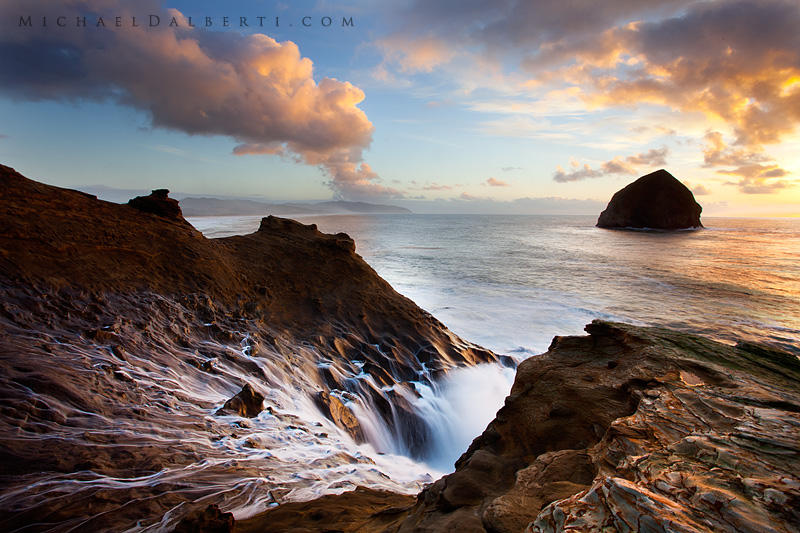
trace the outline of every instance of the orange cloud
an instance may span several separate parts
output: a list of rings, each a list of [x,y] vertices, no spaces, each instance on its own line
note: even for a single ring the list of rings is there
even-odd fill
[[[455,53],[453,49],[452,44],[432,36],[419,37],[409,41],[398,35],[395,35],[381,40],[376,43],[384,52],[387,61],[399,66],[401,71],[410,73],[417,72],[429,72],[452,59]]]
[[[508,183],[493,177],[491,177],[487,179],[485,183],[490,186],[495,187],[506,187],[510,186]]]
[[[585,111],[653,104],[688,114],[702,114],[715,123],[723,123],[734,139],[732,145],[754,155],[763,153],[763,146],[783,142],[800,125],[800,4],[795,0],[711,0],[699,3],[692,0],[623,0],[611,2],[584,2],[501,0],[486,4],[473,3],[467,8],[447,0],[436,2],[417,0],[400,12],[397,46],[412,43],[421,30],[451,44],[455,54],[448,59],[447,77],[456,78],[466,90],[482,89],[499,90],[494,85],[480,85],[485,65],[500,65],[512,74],[520,66],[525,73],[512,89],[529,93],[532,111],[520,110],[521,117],[546,105],[548,92],[575,90]],[[777,179],[780,171],[776,163],[757,166],[740,165],[724,170],[749,179]],[[603,169],[584,168],[557,176],[581,179],[603,175]],[[763,192],[764,184],[745,180],[742,190]],[[477,55],[487,59],[484,63],[468,60]]]
[[[279,42],[264,34],[243,35],[236,32],[208,32],[188,29],[181,13],[171,8],[166,14],[184,23],[181,27],[151,29],[127,26],[109,31],[62,31],[54,43],[51,28],[29,28],[22,32],[4,32],[0,38],[0,64],[16,75],[2,77],[0,91],[21,99],[79,100],[83,99],[112,100],[148,112],[153,125],[193,134],[229,136],[238,143],[233,153],[283,155],[320,168],[329,178],[329,184],[337,193],[351,196],[401,193],[380,185],[380,178],[363,160],[362,154],[372,141],[373,125],[358,105],[364,98],[364,92],[350,83],[331,78],[314,79],[312,60],[302,56],[297,45],[291,41]],[[74,16],[88,9],[124,15],[131,12],[131,4],[120,0],[88,0],[59,7],[59,15]],[[52,1],[30,0],[24,11],[34,17],[52,14]],[[136,2],[137,12],[163,13],[157,1]],[[17,14],[9,7],[0,7],[0,17],[7,21]]]
[[[553,175],[554,181],[563,183],[603,177],[609,175],[619,174],[624,175],[634,175],[638,173],[637,167],[644,166],[666,166],[666,157],[670,151],[666,146],[659,149],[651,149],[646,152],[633,155],[624,158],[619,156],[603,163],[596,169],[591,168],[587,163],[582,166],[576,161],[572,160],[570,164],[573,170],[568,172],[559,166]]]
[[[737,176],[741,179],[737,182],[729,182],[738,186],[740,191],[746,194],[769,194],[791,186],[793,182],[783,179],[789,175],[787,171],[779,166],[763,153],[744,149],[731,147],[726,144],[721,133],[715,131],[706,133],[704,138],[706,143],[703,149],[705,167],[712,167],[726,166],[735,168],[720,169],[715,172],[720,174]]]

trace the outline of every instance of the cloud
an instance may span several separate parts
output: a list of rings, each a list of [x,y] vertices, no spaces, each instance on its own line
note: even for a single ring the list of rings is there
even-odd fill
[[[503,167],[500,169],[504,172],[508,172],[516,170],[522,170],[522,167],[508,166],[507,167]]]
[[[387,62],[397,64],[402,72],[430,72],[435,68],[449,61],[454,55],[453,48],[447,42],[431,36],[422,37],[408,42],[398,36],[391,36],[376,42],[383,51]],[[377,67],[381,70],[386,70],[383,64]]]
[[[781,143],[800,125],[800,4],[795,0],[621,0],[612,2],[544,0],[498,0],[492,3],[414,0],[393,16],[397,28],[385,56],[385,65],[411,70],[415,63],[403,62],[402,49],[418,38],[431,36],[451,45],[452,55],[438,57],[436,70],[459,86],[454,92],[473,92],[477,89],[528,99],[528,108],[515,111],[517,117],[535,116],[550,108],[547,96],[555,91],[576,90],[576,101],[587,115],[612,108],[657,107],[698,122],[718,124],[732,136],[735,147],[758,155],[765,145]],[[502,71],[510,85],[500,86],[482,70]],[[665,135],[678,135],[674,124],[648,127]],[[507,134],[541,131],[543,126],[512,129],[499,123]],[[564,173],[593,178],[600,170],[578,170]],[[763,190],[747,181],[742,190]],[[736,167],[741,173],[759,170]],[[777,175],[775,167],[762,170]]]
[[[729,185],[737,185],[741,193],[749,194],[770,194],[792,186],[793,182],[782,178],[789,176],[789,172],[779,166],[764,153],[730,146],[725,142],[722,133],[714,131],[708,133],[703,137],[706,142],[703,149],[705,167],[712,168],[721,166],[734,167],[715,170],[720,174],[740,177],[738,182],[728,182]]]
[[[693,185],[687,181],[683,181],[684,185],[692,191],[695,196],[708,195],[712,194],[708,188],[701,184]]]
[[[361,156],[372,140],[373,125],[358,105],[365,97],[362,90],[348,82],[326,77],[315,80],[312,60],[302,56],[297,45],[291,41],[279,42],[266,35],[190,30],[183,15],[173,8],[164,12],[155,1],[136,2],[137,13],[131,13],[132,4],[116,0],[86,0],[59,6],[57,14],[70,17],[86,15],[90,22],[97,17],[91,13],[111,13],[125,17],[139,13],[161,13],[163,21],[175,16],[181,27],[135,28],[126,25],[122,28],[60,31],[49,28],[15,28],[0,35],[0,66],[15,75],[2,77],[0,91],[19,100],[112,101],[147,112],[154,126],[192,134],[228,136],[237,142],[235,154],[281,154],[323,169],[334,192],[348,196],[401,194],[380,184],[380,179]],[[34,0],[26,3],[25,14],[53,16],[52,1]],[[12,6],[0,7],[0,19],[10,20],[20,16]]]
[[[429,184],[421,188],[424,190],[431,191],[451,190],[453,187],[449,185],[440,184],[432,183],[434,184]]]
[[[477,196],[472,195],[465,192],[463,192],[459,195],[459,199],[463,200],[470,201],[480,200],[481,198]]]
[[[659,149],[651,149],[647,152],[627,157],[626,161],[632,165],[664,166],[667,164],[666,157],[669,152],[668,148],[665,146]]]
[[[491,177],[486,180],[485,184],[494,187],[506,187],[510,186],[508,183],[501,180],[499,180],[493,177]]]
[[[651,149],[646,152],[624,157],[618,156],[601,164],[598,168],[594,169],[587,164],[581,166],[575,161],[571,162],[572,171],[567,171],[559,166],[553,175],[553,181],[564,183],[604,177],[610,175],[636,175],[640,171],[635,167],[646,166],[666,166],[666,156],[670,153],[666,146],[659,149]]]

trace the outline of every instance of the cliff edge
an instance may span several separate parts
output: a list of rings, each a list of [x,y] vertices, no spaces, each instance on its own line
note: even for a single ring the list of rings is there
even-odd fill
[[[435,531],[548,532],[569,530],[783,532],[796,531],[800,520],[800,424],[800,363],[794,355],[753,345],[726,346],[703,338],[667,330],[596,321],[587,326],[588,337],[555,337],[548,352],[521,362],[512,390],[495,418],[458,461],[455,471],[424,490],[399,531],[431,532]]]
[[[585,327],[589,336],[556,337],[546,353],[521,362],[512,390],[492,422],[456,463],[456,470],[424,489],[412,505],[403,497],[363,489],[317,502],[298,503],[237,523],[236,531],[306,532],[325,527],[344,530],[430,533],[446,531],[491,533],[580,531],[719,532],[797,532],[800,521],[800,428],[800,361],[794,355],[751,344],[728,346],[703,338],[669,330],[595,321]]]
[[[433,432],[413,406],[416,382],[429,383],[454,367],[498,360],[494,354],[457,337],[432,316],[395,291],[356,253],[354,241],[347,234],[326,235],[312,225],[266,216],[253,234],[208,240],[183,218],[179,205],[163,188],[123,205],[98,200],[94,196],[33,181],[0,164],[0,387],[4,400],[0,415],[0,529],[13,530],[35,523],[46,529],[124,530],[140,523],[170,525],[191,507],[193,501],[212,495],[227,510],[309,498],[363,482],[393,490],[399,487],[355,445],[369,440],[379,452],[423,455]],[[53,491],[63,491],[64,497],[47,497]]]

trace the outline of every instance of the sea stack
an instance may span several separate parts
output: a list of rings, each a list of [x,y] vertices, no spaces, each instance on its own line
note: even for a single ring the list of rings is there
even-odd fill
[[[696,202],[691,190],[664,169],[654,172],[641,177],[614,194],[607,207],[599,216],[597,226],[603,228],[676,230],[681,229],[702,228],[700,217],[703,208]]]

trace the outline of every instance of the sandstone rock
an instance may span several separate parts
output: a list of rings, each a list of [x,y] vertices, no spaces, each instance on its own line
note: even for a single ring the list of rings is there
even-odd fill
[[[597,226],[605,228],[644,228],[670,230],[702,227],[700,216],[702,208],[695,200],[691,191],[683,184],[665,170],[662,169],[642,177],[615,193],[607,207],[598,218]]]
[[[315,398],[315,403],[325,416],[350,434],[356,442],[360,443],[365,441],[365,435],[357,418],[351,410],[340,398],[325,391],[319,391]]]
[[[456,471],[424,490],[399,532],[474,531],[509,532],[608,531],[796,531],[800,519],[800,433],[800,361],[790,354],[749,344],[732,347],[698,337],[656,328],[645,328],[596,321],[586,327],[589,337],[556,337],[547,353],[521,362],[512,391],[495,418],[458,461]]]
[[[168,197],[169,190],[165,189],[158,189],[152,191],[150,195],[146,196],[140,196],[129,200],[128,205],[141,211],[154,214],[166,218],[176,220],[183,220],[183,216],[178,201]]]
[[[246,520],[236,521],[236,533],[260,533],[273,532],[277,533],[360,532],[381,532],[394,531],[408,509],[414,502],[414,497],[378,490],[357,487],[355,490],[338,495],[327,495],[311,502],[299,502],[285,503],[273,509]]]
[[[225,412],[238,414],[240,416],[249,418],[256,417],[263,409],[264,396],[254,390],[250,384],[245,384],[239,393],[230,399],[220,408],[218,412],[225,413]]]

